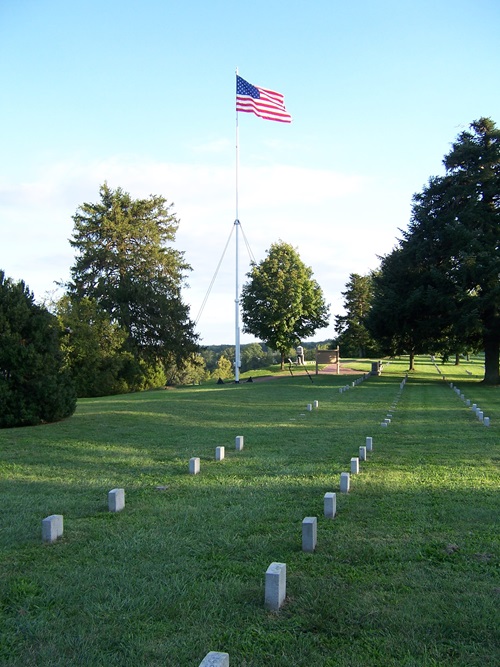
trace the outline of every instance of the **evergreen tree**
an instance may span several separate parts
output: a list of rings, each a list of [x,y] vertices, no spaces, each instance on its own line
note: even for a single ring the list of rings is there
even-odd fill
[[[422,193],[415,195],[411,225],[405,235],[405,241],[422,271],[422,279],[433,286],[436,296],[433,306],[434,314],[435,337],[446,334],[455,352],[482,346],[485,354],[485,368],[484,383],[499,385],[500,315],[500,132],[491,119],[482,118],[471,124],[470,131],[462,132],[443,161],[446,168],[446,176],[432,178]]]
[[[36,304],[32,294],[22,281],[16,283],[5,277],[4,271],[0,272],[0,427],[24,426],[57,421],[73,414],[76,406],[76,394],[70,375],[63,367],[63,361],[59,346],[58,320],[43,307]]]
[[[489,118],[482,118],[471,124],[470,131],[462,132],[443,161],[446,169],[445,177],[431,177],[422,192],[415,195],[410,225],[396,249],[382,260],[381,271],[374,277],[375,293],[368,327],[386,349],[413,354],[430,350],[442,352],[444,357],[474,349],[483,349],[485,354],[485,383],[499,385],[500,315],[500,132]]]
[[[349,277],[346,289],[342,294],[344,301],[343,306],[347,314],[335,316],[335,328],[338,334],[336,344],[340,347],[342,356],[367,357],[378,354],[377,346],[366,326],[366,321],[371,305],[373,293],[372,275],[362,276],[353,272]]]
[[[189,308],[182,302],[181,291],[185,273],[190,267],[185,263],[183,253],[171,247],[179,224],[169,205],[163,197],[151,195],[148,199],[133,199],[121,189],[111,190],[106,183],[100,189],[100,201],[96,204],[84,203],[73,216],[74,228],[71,244],[78,253],[71,271],[72,279],[68,287],[72,298],[89,298],[127,333],[126,349],[133,355],[138,371],[146,365],[150,370],[160,364],[182,366],[198,348],[194,324],[189,318]],[[135,380],[139,386],[145,377],[144,373]]]
[[[302,262],[296,250],[288,243],[280,242],[271,245],[267,257],[258,264],[254,264],[247,276],[249,280],[242,288],[242,319],[245,332],[252,334],[281,354],[281,367],[284,368],[284,359],[301,340],[314,334],[317,329],[328,326],[328,307],[325,303],[321,288],[312,277],[312,270]]]
[[[404,246],[400,245],[389,254],[382,258],[380,270],[373,274],[373,294],[372,305],[366,321],[366,326],[384,354],[391,356],[398,354],[408,354],[410,358],[409,370],[414,370],[414,359],[416,354],[426,352],[431,340],[434,345],[434,340],[426,325],[433,320],[428,316],[429,296],[419,278],[418,270],[411,260]]]

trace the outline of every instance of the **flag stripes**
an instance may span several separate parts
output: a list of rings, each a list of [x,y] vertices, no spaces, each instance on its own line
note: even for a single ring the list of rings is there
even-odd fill
[[[287,112],[284,103],[284,96],[277,92],[250,84],[239,76],[237,76],[236,97],[236,112],[254,113],[257,116],[264,119],[269,120],[288,123],[292,121],[291,115]]]

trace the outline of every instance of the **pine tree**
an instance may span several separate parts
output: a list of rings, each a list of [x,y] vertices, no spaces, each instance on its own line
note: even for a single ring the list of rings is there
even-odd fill
[[[342,294],[344,301],[343,306],[347,314],[335,316],[335,328],[338,334],[336,344],[340,347],[342,356],[366,357],[376,355],[378,351],[375,343],[366,326],[366,321],[371,305],[373,293],[372,275],[361,276],[355,273],[350,274],[346,289]]]
[[[180,365],[198,350],[197,336],[194,332],[194,324],[189,318],[189,309],[180,296],[186,270],[190,269],[182,253],[172,247],[179,222],[163,197],[151,195],[148,199],[133,199],[121,189],[111,190],[105,183],[100,189],[100,202],[96,204],[83,203],[74,216],[74,232],[70,243],[78,253],[71,271],[72,279],[68,287],[70,295],[74,298],[89,298],[127,333],[126,348],[138,362],[137,368],[144,363],[151,367],[175,364]]]
[[[63,367],[63,359],[60,351],[57,319],[43,307],[36,304],[33,295],[22,281],[16,283],[5,277],[4,271],[0,271],[0,405],[0,427],[24,426],[56,421],[72,415],[76,406],[76,395],[73,383],[69,374]]]

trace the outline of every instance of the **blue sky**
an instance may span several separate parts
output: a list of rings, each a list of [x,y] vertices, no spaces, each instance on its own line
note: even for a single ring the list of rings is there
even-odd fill
[[[331,309],[331,326],[316,333],[315,341],[334,336],[334,315],[342,312],[342,292],[351,272],[364,274],[378,266],[378,256],[389,253],[410,217],[412,194],[421,190],[430,176],[443,173],[442,160],[456,136],[474,120],[487,115],[500,124],[500,5],[497,0],[361,0],[349,3],[333,0],[237,3],[224,1],[154,0],[0,0],[0,215],[1,235],[0,266],[11,278],[24,280],[40,301],[54,289],[54,282],[67,280],[75,256],[68,242],[73,226],[72,216],[81,203],[98,201],[99,186],[106,180],[112,188],[121,187],[137,198],[160,193],[171,203],[180,221],[176,244],[192,267],[183,296],[196,320],[235,220],[235,68],[250,83],[282,92],[294,122],[290,125],[266,121],[248,114],[239,114],[239,218],[255,260],[262,260],[271,244],[281,239],[294,245],[322,288]],[[204,344],[234,343],[235,250],[231,242],[197,328]],[[239,283],[244,283],[249,259],[241,243]],[[254,337],[242,335],[243,344]]]

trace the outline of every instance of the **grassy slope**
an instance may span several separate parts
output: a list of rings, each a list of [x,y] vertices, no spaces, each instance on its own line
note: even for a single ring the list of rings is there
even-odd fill
[[[319,376],[312,385],[306,376],[249,384],[201,387],[81,401],[73,419],[50,426],[0,431],[2,527],[0,539],[0,663],[7,665],[196,666],[210,649],[229,651],[234,666],[483,665],[500,665],[499,605],[500,601],[498,516],[500,397],[497,389],[480,387],[475,366],[446,367],[446,375],[491,417],[492,427],[483,427],[428,362],[421,362],[402,393],[389,429],[379,427],[398,393],[405,362],[391,362],[381,378],[372,378],[341,396],[337,387],[353,378]],[[340,472],[347,471],[366,435],[373,435],[375,449],[352,482],[350,495],[337,495],[337,517],[333,521],[323,518],[323,494],[338,489]],[[264,572],[272,561],[287,562],[287,603],[278,615],[263,609]],[[54,545],[41,545],[41,518],[53,513],[64,514],[65,536]],[[306,516],[318,516],[318,547],[314,555],[301,552],[301,520]],[[126,488],[126,510],[113,516],[107,512],[107,491],[118,486]],[[201,456],[201,475],[194,477],[187,474],[189,457]],[[214,462],[215,446],[226,445],[226,461]],[[234,452],[234,436],[245,435],[245,449]],[[309,413],[304,406],[317,399],[320,409]]]

